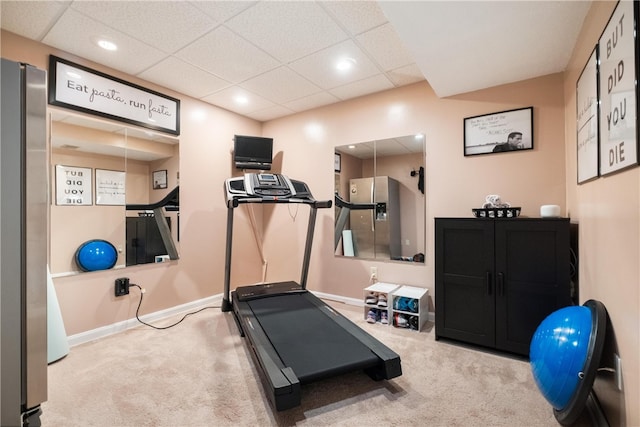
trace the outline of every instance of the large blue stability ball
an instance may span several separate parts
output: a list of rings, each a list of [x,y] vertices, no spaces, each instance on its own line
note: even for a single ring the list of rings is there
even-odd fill
[[[561,410],[568,405],[584,377],[585,365],[588,355],[590,338],[592,331],[592,311],[586,306],[572,306],[560,309],[547,316],[538,327],[532,339],[530,346],[530,362],[535,382],[545,398],[557,410]]]
[[[115,247],[110,242],[99,239],[93,239],[95,240],[90,240],[80,245],[75,254],[75,259],[78,266],[84,271],[93,271],[110,269],[116,264],[118,255]]]

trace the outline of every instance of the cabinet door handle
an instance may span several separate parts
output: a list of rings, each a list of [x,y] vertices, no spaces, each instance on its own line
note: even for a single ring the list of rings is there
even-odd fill
[[[504,275],[501,271],[497,276],[497,294],[501,296],[504,294]]]
[[[490,295],[492,294],[492,277],[491,272],[487,271],[486,274],[486,278],[487,294]]]

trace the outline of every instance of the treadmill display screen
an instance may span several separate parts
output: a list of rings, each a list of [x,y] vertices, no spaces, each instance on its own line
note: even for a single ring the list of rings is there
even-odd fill
[[[260,183],[266,182],[267,183],[277,183],[277,179],[275,175],[273,174],[258,174],[258,179]]]

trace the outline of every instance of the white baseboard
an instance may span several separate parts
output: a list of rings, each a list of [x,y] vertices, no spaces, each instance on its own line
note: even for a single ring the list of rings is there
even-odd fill
[[[349,305],[360,306],[364,306],[364,302],[360,299],[353,298],[340,296],[339,295],[329,294],[314,291],[313,294],[319,298],[343,303]]]
[[[73,335],[68,337],[69,346],[71,347],[109,336],[142,325],[135,317],[127,320]],[[147,323],[151,323],[176,315],[187,312],[194,311],[206,306],[215,305],[220,305],[222,298],[222,294],[212,296],[180,305],[156,312],[141,316],[140,319]]]
[[[69,346],[72,347],[112,335],[142,325],[135,317],[127,320],[73,335],[68,337]],[[221,304],[223,294],[220,294],[198,300],[145,315],[139,318],[146,323],[151,323],[176,315],[187,312],[194,311],[207,306]],[[319,292],[312,292],[319,298],[360,307],[364,306],[364,302],[360,299],[347,297]],[[434,323],[435,319],[434,313],[429,312],[428,320]]]

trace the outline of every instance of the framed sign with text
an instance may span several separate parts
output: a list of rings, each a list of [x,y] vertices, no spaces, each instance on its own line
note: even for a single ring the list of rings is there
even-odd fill
[[[637,41],[634,30],[638,14],[638,3],[630,1],[619,1],[598,42],[599,60],[599,88],[600,110],[599,120],[600,142],[600,172],[603,176],[638,164],[638,144],[637,140],[638,92],[637,84],[638,72],[636,64]]]
[[[118,171],[99,169],[95,168],[95,183],[96,205],[125,205],[125,181],[126,175],[124,171]]]
[[[180,135],[180,100],[156,92],[89,68],[71,62],[55,56],[51,55],[49,63],[49,103],[55,105],[143,127],[176,135]]]
[[[598,50],[596,45],[576,83],[577,143],[577,181],[579,185],[599,176],[599,147],[598,143],[599,139],[598,104],[598,89],[597,58]]]
[[[60,165],[55,165],[56,198],[56,205],[81,206],[92,205],[92,169],[80,167]]]

